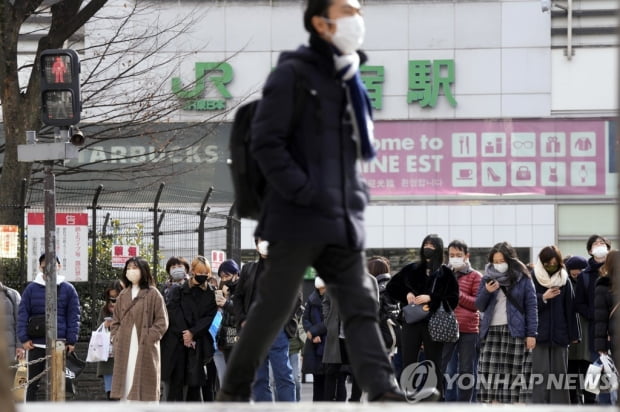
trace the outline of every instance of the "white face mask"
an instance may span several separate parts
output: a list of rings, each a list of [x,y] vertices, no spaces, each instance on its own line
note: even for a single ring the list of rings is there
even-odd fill
[[[265,240],[263,240],[257,243],[257,249],[260,255],[265,257],[268,256],[268,250],[269,242]]]
[[[608,249],[605,245],[601,245],[593,248],[591,252],[593,256],[600,259],[606,257],[608,253]]]
[[[450,258],[449,259],[449,265],[453,268],[458,270],[464,266],[465,266],[465,261],[463,257],[452,257]]]
[[[139,282],[141,278],[141,273],[140,269],[127,269],[126,274],[128,280],[133,284],[135,284]]]
[[[496,271],[500,273],[505,273],[508,269],[508,264],[504,262],[505,263],[499,263],[495,264],[495,262],[493,265]]]
[[[174,280],[178,280],[185,279],[186,275],[185,269],[182,267],[175,267],[170,270],[170,274],[171,276]]]
[[[330,22],[336,23],[336,32],[332,35],[331,42],[344,54],[351,54],[358,50],[364,41],[365,31],[365,24],[363,18],[358,14],[352,16],[342,17]]]

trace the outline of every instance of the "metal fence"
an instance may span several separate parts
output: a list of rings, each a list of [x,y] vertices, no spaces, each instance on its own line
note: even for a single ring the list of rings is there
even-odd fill
[[[88,282],[76,282],[82,305],[82,335],[89,336],[103,302],[101,298],[103,290],[110,280],[118,278],[119,270],[111,267],[109,246],[117,239],[130,237],[141,243],[140,254],[148,258],[151,263],[151,268],[161,283],[165,280],[163,273],[167,259],[172,256],[184,256],[189,260],[198,254],[210,257],[211,250],[224,250],[228,258],[240,260],[240,221],[231,214],[231,205],[210,204],[209,199],[217,189],[211,188],[205,192],[189,191],[162,184],[154,188],[137,188],[133,191],[107,192],[103,186],[79,188],[56,186],[56,213],[79,212],[89,214],[89,269]],[[25,249],[27,229],[24,222],[20,228],[20,249],[19,258],[10,262],[3,258],[1,276],[4,283],[22,292],[26,284],[26,265],[27,253]],[[0,205],[0,207],[17,207],[22,209],[24,217],[28,212],[42,212],[44,207],[44,189],[36,186],[27,190],[21,205]]]

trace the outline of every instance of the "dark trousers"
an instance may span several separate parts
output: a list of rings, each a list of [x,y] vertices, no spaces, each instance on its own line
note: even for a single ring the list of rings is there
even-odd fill
[[[366,273],[364,252],[331,245],[309,245],[302,242],[287,241],[283,242],[271,241],[269,248],[269,256],[266,261],[266,268],[259,281],[257,297],[250,308],[248,317],[230,357],[222,389],[225,393],[244,398],[250,399],[252,381],[260,363],[265,359],[270,346],[290,316],[307,267],[313,266],[325,282],[333,299],[338,303],[347,341],[347,348],[353,371],[361,388],[369,393],[369,400],[397,387],[393,372],[386,354],[378,325],[378,304],[370,278]]]
[[[326,364],[326,371],[324,377],[324,401],[332,401],[345,402],[347,397],[346,380],[347,374],[342,369],[342,364]]]
[[[437,381],[437,388],[443,398],[443,374],[441,370],[442,361],[443,343],[433,341],[428,330],[428,321],[423,321],[412,324],[403,323],[402,331],[403,364],[405,368],[412,363],[418,362],[419,354],[422,344],[424,345],[424,359],[433,362]]]
[[[26,395],[26,401],[28,402],[37,401],[37,394],[40,384],[41,379],[39,378],[33,382],[28,385]],[[32,380],[36,376],[43,372],[46,368],[46,362],[44,361],[35,364],[29,365],[28,370],[28,381]],[[28,362],[40,359],[45,358],[47,349],[43,348],[36,347],[28,351]]]
[[[475,402],[474,389],[475,387],[479,348],[479,333],[461,333],[458,341],[453,343],[444,343],[442,359],[442,373],[451,376],[450,387],[445,389],[445,401],[471,402]]]
[[[325,376],[322,372],[321,374],[315,373],[313,376],[313,402],[324,401],[325,399],[324,392],[325,394]]]

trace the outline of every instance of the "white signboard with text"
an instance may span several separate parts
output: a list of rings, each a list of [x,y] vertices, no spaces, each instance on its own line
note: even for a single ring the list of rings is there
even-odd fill
[[[65,281],[76,282],[88,281],[88,213],[56,213],[56,254],[62,265],[59,274],[65,276]],[[27,221],[28,281],[32,281],[39,270],[38,258],[45,252],[45,218],[44,213],[28,213]]]

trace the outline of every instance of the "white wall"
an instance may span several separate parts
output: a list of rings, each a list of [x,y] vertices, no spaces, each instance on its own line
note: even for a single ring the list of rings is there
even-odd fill
[[[556,243],[556,222],[554,205],[529,204],[510,205],[506,204],[488,205],[432,205],[378,205],[368,207],[365,215],[366,241],[366,248],[419,248],[422,241],[428,233],[437,233],[446,243],[455,239],[461,239],[474,248],[491,248],[496,242],[507,241],[516,247],[532,247],[535,255],[544,246]],[[256,222],[243,219],[241,231],[241,249],[254,249],[253,232]]]

